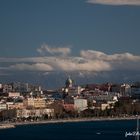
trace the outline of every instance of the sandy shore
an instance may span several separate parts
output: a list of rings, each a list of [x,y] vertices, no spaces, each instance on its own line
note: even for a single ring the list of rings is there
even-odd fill
[[[133,120],[137,118],[136,116],[131,116],[133,117],[113,117],[115,118],[107,117],[100,117],[96,118],[98,117],[94,118],[96,117],[92,118],[79,118],[71,119],[73,118],[67,119],[59,119],[55,120],[55,119],[50,120],[40,121],[26,122],[21,122],[9,123],[16,126],[19,125],[29,125],[38,124],[42,124],[57,123],[61,123],[76,122],[81,122],[96,121],[108,121],[123,120]],[[140,119],[140,116],[139,117]]]

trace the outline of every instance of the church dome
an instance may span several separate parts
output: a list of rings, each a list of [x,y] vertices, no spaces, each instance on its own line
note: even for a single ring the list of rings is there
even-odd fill
[[[71,78],[70,77],[68,78],[67,79],[65,83],[66,87],[72,87],[73,82]]]

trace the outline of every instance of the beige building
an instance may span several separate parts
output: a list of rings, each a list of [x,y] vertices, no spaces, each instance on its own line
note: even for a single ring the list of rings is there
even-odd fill
[[[46,107],[46,103],[45,99],[41,98],[37,98],[35,99],[34,100],[34,107],[37,108],[45,108]]]
[[[11,109],[24,109],[24,106],[22,101],[21,103],[19,103],[7,104],[7,108],[8,110]]]
[[[10,97],[20,97],[20,93],[18,92],[9,92],[8,95]]]
[[[24,100],[24,106],[27,108],[45,108],[46,106],[46,102],[44,98],[28,98]]]

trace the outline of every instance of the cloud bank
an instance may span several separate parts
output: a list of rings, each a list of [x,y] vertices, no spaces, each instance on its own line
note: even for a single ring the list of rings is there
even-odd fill
[[[53,69],[50,65],[43,63],[30,64],[20,63],[22,64],[17,64],[9,66],[10,69],[15,70],[30,71],[52,71]]]
[[[112,54],[110,55],[103,52],[92,50],[81,50],[79,56],[55,56],[45,57],[47,56],[42,57],[38,57],[20,58],[0,58],[0,63],[7,64],[0,69],[3,71],[8,70],[8,71],[12,70],[13,71],[28,71],[47,72],[54,72],[58,71],[65,72],[83,72],[83,71],[96,73],[100,72],[119,71],[123,70],[128,71],[140,71],[140,56],[137,56],[127,52],[125,53],[116,54]]]
[[[65,56],[71,53],[71,49],[68,47],[52,47],[46,44],[43,45],[39,48],[37,50],[40,54],[45,55],[46,53],[50,53],[52,55],[61,55]]]
[[[99,4],[110,5],[134,5],[135,6],[140,5],[140,0],[87,0],[87,3],[95,4]]]

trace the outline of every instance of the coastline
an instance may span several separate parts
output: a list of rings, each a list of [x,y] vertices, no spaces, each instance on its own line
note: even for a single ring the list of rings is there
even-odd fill
[[[11,124],[0,124],[0,130],[3,129],[15,128],[15,125]]]
[[[15,126],[28,125],[36,125],[45,124],[60,123],[68,123],[79,122],[83,122],[98,121],[112,121],[127,120],[134,120],[138,118],[136,116],[132,116],[130,117],[113,117],[115,118],[111,117],[102,117],[96,118],[98,117],[90,118],[77,118],[61,119],[57,119],[47,120],[39,121],[25,122],[21,122],[7,123]],[[6,123],[2,123],[3,125],[5,124],[6,126]]]

